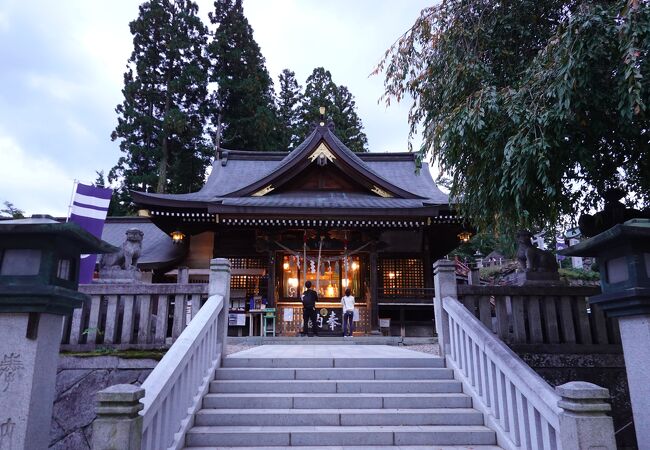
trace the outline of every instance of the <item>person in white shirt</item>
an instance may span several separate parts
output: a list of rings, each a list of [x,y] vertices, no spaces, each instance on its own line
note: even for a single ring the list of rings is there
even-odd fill
[[[344,336],[349,336],[351,337],[354,330],[354,310],[355,300],[351,293],[349,287],[345,292],[345,296],[341,300],[343,311],[343,332]]]

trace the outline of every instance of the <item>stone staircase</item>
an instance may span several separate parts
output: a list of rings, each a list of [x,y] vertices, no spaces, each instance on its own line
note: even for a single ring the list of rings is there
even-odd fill
[[[253,450],[288,448],[321,450],[328,449],[457,449],[474,448],[484,450],[497,450],[495,432],[484,426],[482,414],[472,408],[472,399],[462,392],[461,383],[454,380],[452,370],[445,368],[443,358],[420,356],[395,358],[388,357],[304,358],[280,357],[226,358],[203,401],[203,406],[196,416],[194,426],[186,434],[186,450],[201,450]]]

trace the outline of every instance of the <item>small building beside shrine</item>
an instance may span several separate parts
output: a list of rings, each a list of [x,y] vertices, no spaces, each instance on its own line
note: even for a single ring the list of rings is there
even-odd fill
[[[438,188],[426,167],[422,168],[413,153],[354,153],[341,142],[329,126],[322,121],[301,144],[288,153],[220,149],[206,184],[198,192],[183,194],[132,193],[134,201],[156,226],[186,247],[190,280],[207,279],[210,258],[229,258],[233,268],[230,308],[234,312],[249,307],[251,298],[255,308],[261,304],[276,310],[277,334],[296,335],[302,328],[301,290],[306,280],[310,280],[318,293],[321,331],[337,334],[340,329],[341,297],[347,287],[353,292],[359,312],[356,323],[356,333],[369,333],[379,329],[380,319],[390,319],[391,334],[412,336],[433,334],[433,289],[432,262],[444,256],[458,245],[458,235],[462,230],[462,222],[451,209],[448,196]]]

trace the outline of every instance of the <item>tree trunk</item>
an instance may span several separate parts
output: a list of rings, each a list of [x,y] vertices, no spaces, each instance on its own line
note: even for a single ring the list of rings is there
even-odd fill
[[[166,189],[167,172],[168,164],[168,138],[165,136],[162,141],[161,156],[159,167],[159,171],[158,182],[156,190],[157,193],[165,193]]]
[[[163,117],[163,136],[161,148],[161,156],[159,168],[158,184],[156,190],[157,193],[165,193],[166,189],[167,176],[169,161],[169,140],[167,135],[168,131],[164,129],[165,127],[164,123],[167,115],[169,113],[171,100],[170,95],[170,78],[169,74],[171,71],[171,67],[174,63],[170,63],[170,69],[168,72],[166,83],[165,106]]]

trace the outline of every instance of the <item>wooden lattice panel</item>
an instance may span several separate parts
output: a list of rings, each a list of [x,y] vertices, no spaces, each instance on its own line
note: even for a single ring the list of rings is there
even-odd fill
[[[240,290],[244,290],[249,294],[258,295],[259,291],[260,275],[231,275],[231,290],[237,289]],[[260,258],[236,258],[229,258],[232,269],[262,269],[266,268],[266,263],[264,259]]]
[[[262,269],[267,267],[267,262],[262,258],[258,258],[252,257],[248,258],[238,257],[230,257],[229,260],[231,264],[231,269]]]
[[[382,287],[384,295],[399,295],[404,288],[409,289],[420,288],[424,288],[424,270],[422,260],[414,258],[383,258],[378,261],[380,277],[380,287]]]

